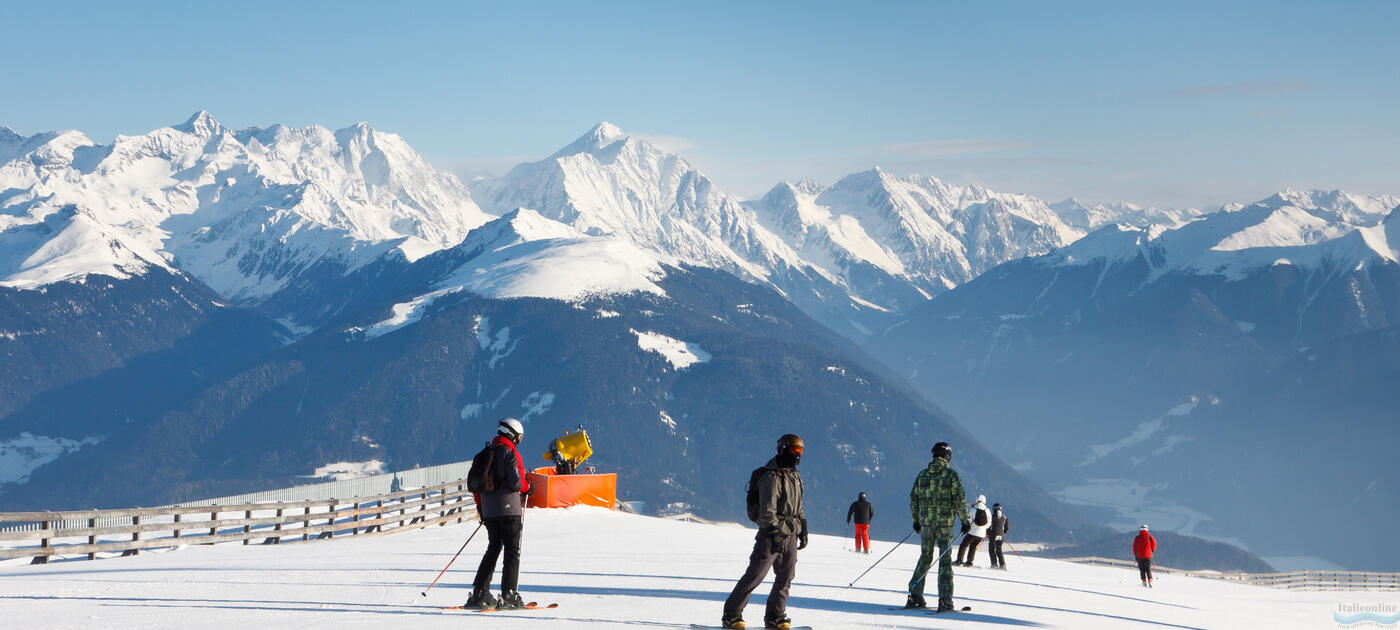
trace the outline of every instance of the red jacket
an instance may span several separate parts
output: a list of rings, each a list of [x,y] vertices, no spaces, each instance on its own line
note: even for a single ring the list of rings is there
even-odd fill
[[[1135,557],[1140,558],[1152,558],[1156,548],[1156,540],[1146,531],[1140,531],[1133,543],[1133,552]]]

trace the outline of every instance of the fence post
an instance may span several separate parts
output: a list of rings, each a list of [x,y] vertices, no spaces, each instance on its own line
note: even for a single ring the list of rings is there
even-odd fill
[[[48,564],[50,555],[45,554],[40,556],[36,556],[31,562],[31,564]],[[50,547],[50,539],[46,537],[41,540],[41,549],[48,551]],[[44,520],[41,526],[41,530],[46,531],[50,529],[50,520]]]
[[[309,534],[306,530],[310,528],[310,520],[311,508],[308,504],[304,509],[305,520],[303,522],[303,533],[302,537],[303,541],[309,541]]]
[[[328,524],[330,528],[328,532],[329,538],[333,538],[335,533],[335,528],[337,501],[334,497],[330,499]]]
[[[180,532],[181,514],[177,512],[173,516],[174,527],[173,528],[173,538],[180,539]]]
[[[96,518],[88,518],[88,526],[90,530],[96,528]],[[96,545],[96,535],[90,533],[88,540],[88,545]],[[87,559],[92,560],[96,560],[96,553],[91,551],[87,555]]]
[[[399,526],[400,528],[404,527],[405,522],[406,508],[402,507],[403,504],[406,503],[406,495],[400,497],[400,502],[401,506],[399,510],[400,512],[401,519],[399,522]]]
[[[216,510],[211,512],[210,517],[211,523],[218,520],[218,511]],[[209,534],[211,537],[217,535],[217,526],[211,525]]]
[[[135,543],[140,541],[140,532],[139,527],[141,520],[141,516],[137,515],[132,517],[132,524],[137,527],[136,531],[133,531],[131,540]],[[139,545],[134,545],[130,550],[130,555],[139,555],[140,550]],[[123,555],[127,555],[125,552]]]
[[[245,524],[243,528],[243,531],[245,535],[242,542],[246,547],[249,543],[249,535],[251,531],[251,526],[246,521],[251,519],[252,510],[245,510]]]

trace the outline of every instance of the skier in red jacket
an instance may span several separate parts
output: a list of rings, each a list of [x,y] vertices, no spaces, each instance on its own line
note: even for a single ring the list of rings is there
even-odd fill
[[[1156,542],[1149,532],[1148,526],[1144,524],[1133,542],[1133,552],[1138,564],[1143,587],[1152,587],[1152,558],[1156,548]]]

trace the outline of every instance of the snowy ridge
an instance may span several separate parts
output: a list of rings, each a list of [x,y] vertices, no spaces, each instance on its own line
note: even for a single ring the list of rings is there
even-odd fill
[[[23,139],[7,129],[0,138],[0,240],[0,282],[27,288],[95,273],[120,277],[145,265],[173,266],[199,279],[228,299],[254,304],[277,292],[295,277],[323,263],[350,271],[395,250],[409,260],[457,244],[469,230],[488,220],[456,177],[433,169],[398,136],[376,131],[363,123],[334,132],[321,127],[229,130],[204,111],[182,124],[137,136],[118,136],[111,145],[98,145],[79,132],[46,133]],[[50,230],[56,236],[40,246],[33,243],[54,216],[67,214],[78,232]],[[113,253],[92,250],[99,240],[107,240]]]
[[[1193,219],[1209,212],[1193,208],[1165,208],[1145,207],[1130,203],[1120,202],[1088,205],[1073,197],[1049,205],[1049,208],[1056,212],[1065,222],[1076,229],[1087,232],[1111,224],[1117,224],[1144,228],[1158,226],[1169,228],[1178,227]]]
[[[759,200],[745,204],[804,256],[865,300],[891,307],[890,297],[862,293],[866,289],[854,274],[857,265],[869,265],[915,286],[926,296],[965,282],[988,268],[1012,259],[1043,253],[1078,239],[1083,233],[1063,223],[1045,204],[1029,196],[997,193],[976,185],[960,186],[923,176],[898,177],[877,168],[848,176],[826,189],[805,180],[799,184],[781,183]]]
[[[806,266],[799,256],[780,239],[762,227],[738,200],[717,189],[711,181],[679,156],[667,154],[642,139],[625,134],[609,123],[602,123],[546,160],[518,165],[501,179],[482,183],[476,192],[487,211],[502,212],[524,206],[590,235],[616,235],[654,252],[663,252],[693,264],[725,269],[752,280],[765,280],[775,264],[798,268]]]
[[[1328,193],[1288,191],[1252,205],[1205,215],[1174,229],[1131,227],[1111,224],[1041,259],[1039,263],[1053,266],[1086,264],[1094,261],[1114,263],[1140,257],[1152,262],[1154,279],[1175,271],[1223,276],[1234,281],[1242,278],[1257,270],[1281,263],[1312,269],[1351,269],[1371,262],[1400,261],[1399,241],[1395,238],[1400,231],[1400,207],[1392,208],[1387,215],[1377,215],[1374,210],[1388,197],[1367,198],[1333,191]],[[1331,205],[1317,205],[1319,199],[1332,201]]]
[[[472,192],[488,211],[499,212],[526,206],[589,235],[612,235],[628,240],[644,250],[668,255],[690,264],[726,270],[748,280],[770,285],[820,320],[857,337],[885,324],[885,318],[1006,260],[1049,251],[1081,236],[1043,203],[1028,196],[995,193],[977,186],[956,186],[926,177],[899,178],[877,169],[852,175],[827,190],[809,180],[777,186],[761,200],[743,203],[722,191],[681,157],[667,153],[604,122],[548,158],[517,166],[501,179],[479,183]]]
[[[565,224],[549,219],[530,209],[517,209],[473,231],[454,251],[467,252],[471,259],[436,283],[438,290],[465,290],[492,298],[536,297],[571,300],[594,294],[641,292],[665,295],[655,281],[666,276],[662,265],[677,266],[678,262],[671,257],[645,250],[624,239],[607,236],[588,236]]]

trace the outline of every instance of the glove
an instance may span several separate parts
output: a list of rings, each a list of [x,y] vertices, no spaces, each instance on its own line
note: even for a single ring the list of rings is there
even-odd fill
[[[913,521],[913,525],[912,526],[913,530],[917,533],[921,531],[921,526],[919,522],[917,521]]]
[[[805,549],[808,544],[808,530],[805,518],[802,522],[802,528],[798,536],[799,544],[797,548],[799,550]]]
[[[770,535],[770,552],[775,554],[780,553],[784,550],[785,537],[780,534],[775,533]]]
[[[966,521],[961,521],[961,533],[965,534],[969,533],[971,528],[970,524]]]

